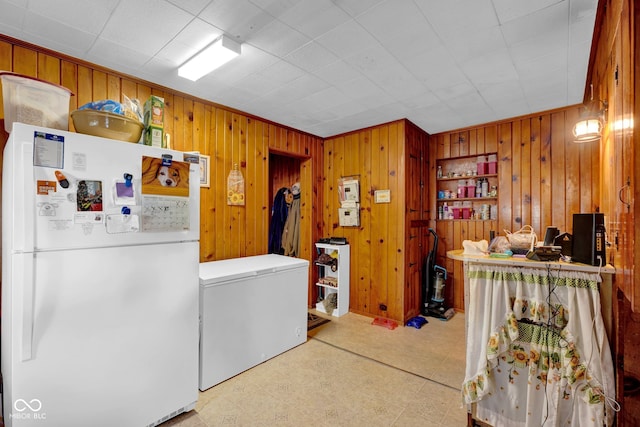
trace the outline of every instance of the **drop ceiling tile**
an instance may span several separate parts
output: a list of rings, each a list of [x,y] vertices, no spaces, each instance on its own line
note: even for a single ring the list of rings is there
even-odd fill
[[[247,0],[216,0],[209,4],[199,15],[200,18],[224,31],[225,33],[242,42],[249,40],[252,36],[271,22],[274,18],[264,10],[258,7]]]
[[[284,58],[288,62],[306,71],[311,73],[315,70],[323,67],[330,63],[334,62],[338,60],[337,56],[335,55],[318,43],[313,41],[292,52]]]
[[[360,15],[371,8],[379,4],[387,2],[388,3],[396,3],[397,0],[332,0],[336,5],[347,13],[352,17],[356,17]]]
[[[554,40],[556,44],[566,44],[568,35],[567,25],[568,21],[568,6],[565,2],[541,10],[521,18],[514,19],[506,23],[501,26],[507,45],[511,47],[518,47],[524,42],[531,40]]]
[[[279,61],[257,73],[250,75],[253,76],[258,76],[265,81],[265,86],[261,91],[258,87],[257,93],[266,93],[279,86],[286,85],[301,77],[304,73],[301,69],[283,61]],[[243,84],[244,79],[237,84]]]
[[[407,97],[400,101],[406,108],[410,111],[438,104],[440,100],[435,94],[430,91],[426,90],[425,91],[415,94],[411,97]]]
[[[570,26],[572,27],[582,23],[587,22],[592,29],[594,23],[597,10],[597,2],[590,0],[570,0],[569,11],[570,9]]]
[[[291,82],[284,86],[281,86],[270,92],[264,94],[264,96],[257,101],[263,102],[273,98],[280,104],[284,106],[289,104],[295,101],[307,93],[312,93],[317,92],[329,87],[327,83],[312,75],[304,74],[301,77]]]
[[[379,4],[358,16],[357,21],[380,40],[392,38],[412,28],[420,28],[428,24],[421,12],[412,1],[388,1]]]
[[[523,79],[528,79],[543,74],[548,75],[552,75],[554,80],[567,74],[567,59],[566,52],[558,50],[556,51],[551,51],[544,55],[527,58],[521,60],[515,64],[518,75]]]
[[[486,53],[482,56],[474,57],[460,64],[460,69],[473,85],[489,84],[504,81],[511,81],[517,79],[518,75],[510,57],[508,49],[504,48]]]
[[[538,76],[537,78],[523,81],[524,92],[530,107],[536,111],[542,111],[568,105],[567,100],[567,90],[566,81],[555,80],[551,77]]]
[[[478,92],[489,105],[497,105],[509,103],[510,104],[514,102],[514,100],[521,100],[526,105],[525,97],[519,80],[512,81],[507,81],[478,86]]]
[[[192,15],[196,16],[213,0],[166,0],[178,7],[186,11]]]
[[[293,7],[297,4],[303,0],[249,0],[250,3],[263,10],[272,16],[277,18],[285,12]]]
[[[490,110],[486,102],[476,90],[472,92],[464,93],[459,96],[449,98],[446,102],[447,105],[458,114],[463,116],[467,116],[478,110]]]
[[[384,47],[399,61],[403,63],[412,62],[415,57],[435,50],[443,46],[442,42],[433,30],[427,21],[421,27],[415,28],[404,27],[404,31],[398,32],[392,36],[379,39],[379,43]]]
[[[461,63],[473,58],[481,57],[497,50],[506,48],[506,44],[500,27],[496,27],[486,28],[473,32],[467,37],[454,38],[445,40],[444,44],[452,56],[457,62]]]
[[[450,53],[444,46],[440,45],[430,50],[420,53],[409,59],[403,61],[403,65],[424,85],[432,90],[442,88],[450,85],[469,81],[461,71]]]
[[[457,84],[437,89],[432,92],[441,100],[446,104],[448,100],[454,99],[459,97],[477,92],[477,90],[471,83],[467,82]]]
[[[177,66],[182,64],[223,34],[221,30],[200,19],[196,18],[190,22],[170,41],[155,55],[159,58],[173,62]]]
[[[2,0],[0,0],[0,9],[2,12],[0,15],[0,31],[9,35],[22,33],[24,26],[24,20],[27,13],[25,8],[26,4],[21,6]]]
[[[96,39],[96,35],[87,33],[72,26],[61,23],[58,21],[49,19],[49,17],[32,13],[27,13],[24,20],[25,33],[36,43],[47,48],[67,54],[76,57],[84,55],[91,47]],[[55,38],[49,36],[53,33],[57,34]]]
[[[244,90],[250,93],[255,97],[259,97],[277,88],[282,86],[281,82],[272,80],[265,76],[261,74],[251,74],[240,80],[233,85],[236,87],[240,87]]]
[[[34,13],[40,16],[45,16],[52,21],[56,21],[67,26],[73,27],[87,34],[97,35],[104,28],[107,21],[114,12],[119,2],[118,0],[90,1],[66,0],[58,0],[54,1],[46,0],[29,0],[29,10]]]
[[[407,98],[413,97],[416,93],[427,89],[426,86],[422,86],[420,82],[408,71],[400,66],[399,65],[396,69],[390,68],[389,72],[381,73],[375,81],[385,91],[396,101],[401,101]]]
[[[349,101],[341,104],[334,105],[328,110],[322,111],[323,115],[326,114],[328,115],[331,114],[335,116],[334,119],[342,117],[349,116],[361,113],[364,111],[368,110],[368,106],[365,106],[360,103],[356,101]],[[329,120],[328,118],[324,120]]]
[[[341,24],[351,19],[349,15],[341,9],[334,7],[333,2],[329,0],[301,0],[278,16],[279,19],[309,37],[314,39]]]
[[[350,65],[340,60],[327,64],[327,65],[312,71],[313,74],[324,81],[342,89],[349,89],[351,80],[359,79],[362,75]]]
[[[256,48],[248,44],[242,44],[242,54],[233,60],[212,72],[209,76],[214,76],[218,80],[233,84],[251,74],[256,73],[278,62],[280,59],[274,56],[269,53]],[[206,83],[208,76],[205,76],[203,82]]]
[[[350,100],[339,90],[333,87],[328,87],[318,92],[312,93],[304,97],[299,99],[299,101],[293,103],[294,109],[299,109],[301,105],[308,105],[310,111],[318,110],[319,111],[330,109],[337,105],[342,104]]]
[[[496,13],[501,24],[504,24],[513,20],[516,19],[528,16],[538,11],[565,1],[567,0],[538,0],[534,1],[524,0],[492,0]]]
[[[153,55],[157,52],[177,35],[183,27],[189,23],[192,18],[190,14],[167,2],[158,2],[151,0],[140,0],[133,2],[120,2],[117,8],[113,13],[100,36],[108,42],[127,47],[135,51],[144,52],[149,55]]]
[[[464,122],[459,118],[451,108],[443,104],[436,104],[438,105],[429,106],[415,111],[412,122],[421,124],[420,127],[430,134],[433,134],[448,130],[460,128],[464,126]]]
[[[597,0],[560,0],[556,1],[488,0],[243,0],[145,0],[134,2],[106,0],[90,10],[96,13],[74,26],[63,22],[82,20],[87,0],[61,0],[54,3],[43,0],[0,0],[0,32],[159,84],[278,122],[325,136],[405,116],[430,133],[470,126],[470,121],[490,118],[499,119],[582,102]],[[177,77],[176,66],[216,35],[224,32],[243,43],[243,55],[194,83]],[[24,7],[38,15],[24,21]],[[93,40],[104,27],[106,40]],[[314,101],[301,103],[299,112],[292,105],[303,99]],[[501,57],[506,43],[510,60]],[[478,97],[489,105],[484,108]],[[498,15],[504,24],[498,27]],[[454,111],[446,102],[458,107]]]
[[[295,50],[310,42],[311,39],[280,21],[276,20],[272,20],[262,28],[245,41],[255,47],[278,57],[283,57]]]
[[[414,0],[417,6],[421,9],[423,14],[433,27],[442,40],[454,39],[469,35],[481,29],[494,27],[499,25],[497,18],[489,0],[452,0],[436,2],[432,0]]]
[[[151,59],[150,55],[143,51],[138,51],[133,49],[126,45],[121,45],[105,39],[97,39],[91,48],[86,54],[86,58],[90,61],[97,64],[129,74],[135,75],[142,66]]]
[[[376,40],[356,21],[350,20],[339,25],[327,32],[317,38],[315,41],[338,56],[350,56],[374,44],[377,44]]]
[[[522,64],[530,64],[530,63],[538,60],[538,58],[567,56],[568,48],[566,43],[560,42],[555,44],[553,38],[542,35],[538,38],[532,38],[520,43],[515,47],[509,48],[513,62],[517,68],[521,68]]]
[[[28,5],[28,0],[0,0],[0,5],[2,5],[2,7],[3,11],[5,6],[12,6],[21,8],[26,9]]]

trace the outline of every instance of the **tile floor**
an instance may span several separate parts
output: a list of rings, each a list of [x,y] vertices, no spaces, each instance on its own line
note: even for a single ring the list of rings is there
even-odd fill
[[[393,330],[371,324],[372,318],[350,313],[309,331],[307,342],[263,363],[200,394],[196,409],[166,422],[161,427],[266,426],[458,426],[466,426],[466,410],[462,408],[459,389],[463,380],[465,360],[464,314],[459,313],[446,322],[432,318],[420,329],[400,325]]]

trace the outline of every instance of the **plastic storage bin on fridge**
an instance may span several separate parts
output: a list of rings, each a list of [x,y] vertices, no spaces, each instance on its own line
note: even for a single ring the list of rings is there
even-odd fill
[[[30,77],[8,72],[0,72],[5,119],[5,131],[10,134],[14,122],[17,122],[61,130],[68,130],[69,116],[69,103],[72,92],[64,87]]]
[[[200,264],[200,336],[199,389],[205,390],[306,341],[307,334],[309,261],[275,254],[270,254],[209,262]]]

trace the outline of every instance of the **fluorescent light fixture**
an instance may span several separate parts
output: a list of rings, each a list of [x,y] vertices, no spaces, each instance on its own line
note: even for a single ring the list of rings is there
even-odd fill
[[[195,81],[236,57],[240,55],[241,51],[241,45],[227,36],[223,35],[184,63],[178,70],[178,75],[185,78]]]

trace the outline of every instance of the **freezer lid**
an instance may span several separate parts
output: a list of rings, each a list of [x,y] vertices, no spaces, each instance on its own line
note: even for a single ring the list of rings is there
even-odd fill
[[[232,280],[279,272],[299,268],[308,268],[309,264],[307,260],[274,254],[253,256],[237,258],[201,263],[199,269],[199,279],[201,287],[212,286]]]

